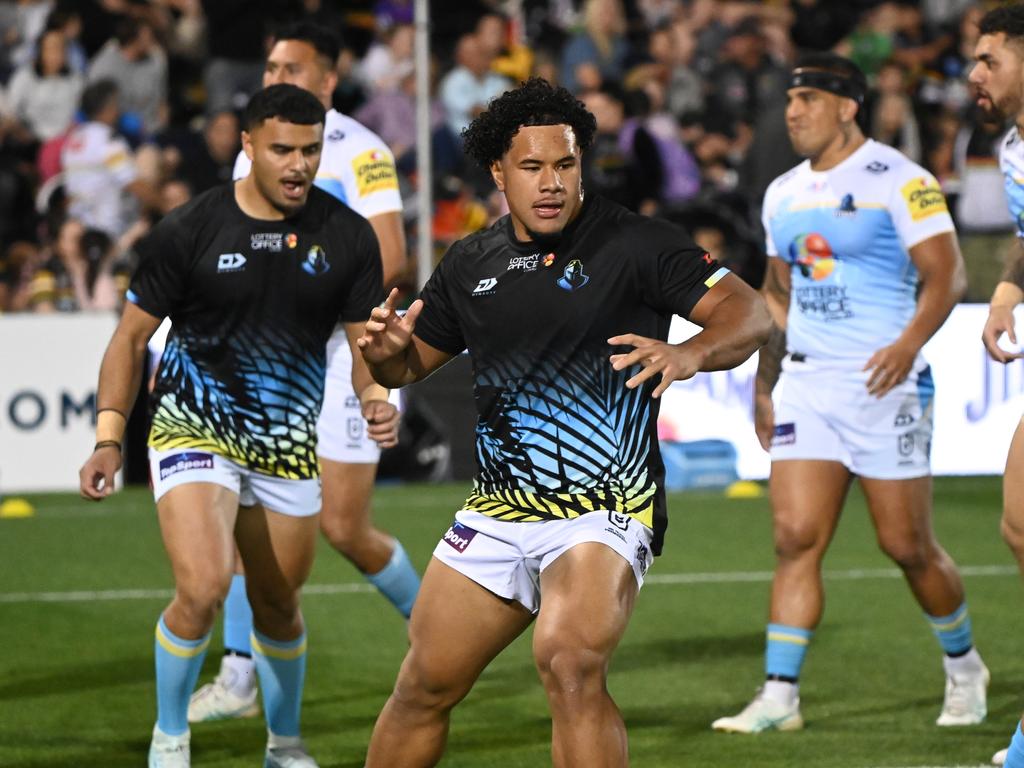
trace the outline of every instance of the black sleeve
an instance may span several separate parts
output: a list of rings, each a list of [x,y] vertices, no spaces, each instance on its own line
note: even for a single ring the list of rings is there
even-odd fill
[[[178,209],[165,217],[134,247],[139,262],[129,286],[127,299],[149,314],[160,318],[167,317],[184,302],[188,287],[193,253],[190,230],[186,217]]]
[[[466,347],[463,331],[451,295],[453,284],[453,274],[457,259],[455,252],[457,245],[451,248],[431,275],[420,296],[424,303],[423,309],[418,319],[414,334],[431,346],[443,352],[454,355],[461,353]]]
[[[339,312],[339,320],[344,323],[353,322],[364,322],[369,319],[371,310],[382,302],[384,298],[382,267],[379,245],[372,227],[364,220],[356,238],[356,246],[353,257],[356,261],[356,266],[352,271],[344,301]]]
[[[650,228],[651,236],[642,238],[648,245],[638,250],[636,261],[638,279],[643,302],[660,312],[675,314],[687,318],[695,305],[725,272],[718,262],[692,240],[685,230],[675,225],[659,220],[648,220],[643,224]]]

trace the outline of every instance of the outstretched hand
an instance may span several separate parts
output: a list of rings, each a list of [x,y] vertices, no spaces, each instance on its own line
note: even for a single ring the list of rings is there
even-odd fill
[[[658,399],[674,381],[689,379],[700,370],[703,356],[698,350],[686,344],[673,345],[663,341],[634,334],[625,334],[608,339],[608,343],[614,346],[627,345],[635,348],[631,352],[610,355],[610,360],[613,368],[618,371],[637,364],[642,365],[642,370],[630,378],[626,383],[627,388],[633,389],[639,386],[657,374],[661,373],[661,380],[651,396]]]
[[[398,354],[408,346],[418,317],[423,307],[423,301],[418,299],[411,305],[404,315],[399,315],[394,308],[398,293],[397,288],[391,290],[386,300],[379,306],[373,309],[362,336],[356,341],[364,359],[370,364],[381,363]]]

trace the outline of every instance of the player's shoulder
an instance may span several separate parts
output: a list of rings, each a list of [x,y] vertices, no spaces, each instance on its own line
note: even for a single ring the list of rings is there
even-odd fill
[[[332,109],[328,111],[325,121],[324,136],[324,142],[325,148],[340,147],[351,153],[355,153],[366,150],[375,149],[387,150],[387,145],[377,134],[353,118],[349,116]]]
[[[190,239],[198,237],[212,225],[217,231],[223,227],[226,215],[230,213],[230,206],[238,205],[234,202],[232,183],[216,186],[197,195],[187,202],[172,210],[159,221],[150,232],[151,239]]]
[[[594,231],[600,243],[615,250],[621,250],[630,256],[696,247],[689,233],[683,226],[665,218],[644,216],[606,198],[595,196],[584,213],[594,221]]]
[[[867,145],[858,157],[858,166],[853,170],[865,176],[865,182],[874,186],[903,184],[912,179],[933,179],[932,174],[919,164],[895,148],[869,138]]]
[[[1002,138],[999,144],[999,157],[1001,165],[1005,166],[1011,162],[1016,162],[1018,165],[1024,161],[1024,142],[1016,126],[1013,124]]]
[[[773,196],[797,186],[801,177],[809,171],[810,165],[809,160],[805,160],[781,174],[771,181],[766,189],[765,198],[766,203]]]

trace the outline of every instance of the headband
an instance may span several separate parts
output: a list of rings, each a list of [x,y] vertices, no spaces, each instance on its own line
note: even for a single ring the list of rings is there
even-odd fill
[[[827,71],[801,68],[794,70],[791,76],[790,88],[807,87],[826,91],[847,98],[853,99],[859,104],[863,103],[865,94],[863,85],[847,76]]]

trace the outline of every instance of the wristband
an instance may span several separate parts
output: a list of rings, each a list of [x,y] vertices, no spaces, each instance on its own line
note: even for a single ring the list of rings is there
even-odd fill
[[[102,408],[97,412],[96,427],[96,444],[114,442],[120,445],[126,428],[127,420],[124,414],[114,408]]]
[[[122,447],[120,441],[108,440],[98,441],[94,446],[94,452],[100,448],[109,447],[116,447],[120,453]]]

